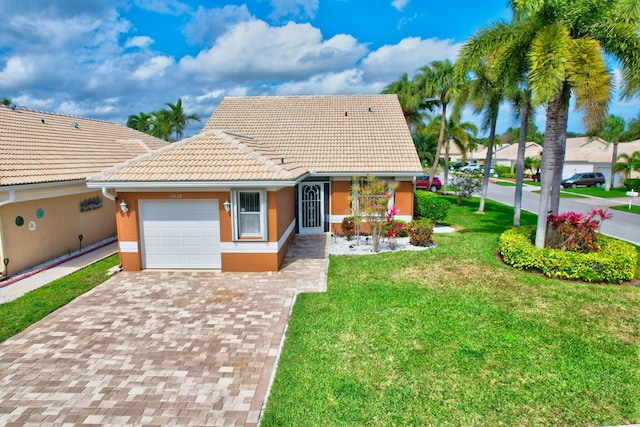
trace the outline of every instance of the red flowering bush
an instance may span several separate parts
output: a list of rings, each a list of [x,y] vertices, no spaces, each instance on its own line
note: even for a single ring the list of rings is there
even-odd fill
[[[394,219],[395,215],[397,212],[397,208],[394,206],[386,215],[386,220],[383,226],[383,230],[386,238],[390,239],[400,237],[400,236],[406,225],[399,221]]]
[[[582,253],[589,253],[598,251],[597,237],[596,233],[603,221],[610,218],[612,216],[605,210],[593,208],[588,215],[582,213],[568,212],[556,215],[549,215],[548,220],[547,247],[567,251]]]

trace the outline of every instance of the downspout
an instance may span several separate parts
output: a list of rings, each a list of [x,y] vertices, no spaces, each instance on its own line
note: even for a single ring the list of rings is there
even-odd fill
[[[4,200],[0,201],[0,206],[6,205],[7,204],[12,203],[16,201],[15,191],[9,191],[9,198],[6,200]]]
[[[102,187],[102,193],[104,196],[106,198],[110,200],[115,201],[116,200],[116,196],[112,195],[113,194],[108,193],[108,191],[107,187]]]

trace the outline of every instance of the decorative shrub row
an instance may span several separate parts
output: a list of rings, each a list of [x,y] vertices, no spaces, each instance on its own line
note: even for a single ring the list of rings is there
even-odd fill
[[[502,177],[504,174],[508,174],[511,173],[511,169],[509,166],[497,165],[493,167],[495,168],[494,169],[495,173]]]
[[[546,248],[542,249],[536,248],[532,241],[535,231],[534,227],[521,227],[507,230],[499,238],[499,251],[505,263],[522,270],[540,272],[548,277],[593,282],[620,283],[634,278],[638,259],[638,255],[634,246],[626,242],[618,240],[602,235],[598,236],[599,251],[586,254]]]
[[[448,201],[434,193],[421,191],[416,191],[414,194],[414,216],[423,218],[427,218],[435,222],[442,221],[446,218],[449,209],[451,205]]]
[[[427,219],[421,219],[419,220],[415,220],[409,223],[405,228],[406,231],[410,239],[410,243],[415,246],[425,247],[432,243],[433,229],[433,224]]]
[[[392,221],[400,225],[397,230],[395,234],[395,237],[407,237],[407,233],[406,228],[407,222],[402,220],[394,219]],[[389,232],[391,228],[391,224],[388,222],[384,222],[382,226],[382,235],[388,237]]]
[[[639,191],[640,191],[640,178],[628,178],[630,179],[625,179],[623,184],[628,191],[634,190]]]

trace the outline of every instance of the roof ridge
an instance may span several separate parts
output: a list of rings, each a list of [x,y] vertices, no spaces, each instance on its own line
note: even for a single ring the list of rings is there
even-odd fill
[[[222,130],[213,130],[209,132],[214,132],[219,131],[218,135],[223,134],[229,135],[230,139],[224,138],[228,142],[236,147],[237,149],[253,158],[254,160],[258,161],[267,167],[274,170],[274,172],[280,173],[284,172],[293,178],[293,175],[290,170],[278,164],[272,160],[256,152],[253,148],[242,142],[239,138],[247,139],[253,141],[268,150],[275,155],[279,155],[284,162],[284,157],[268,146],[258,141],[251,137],[236,134]]]
[[[33,113],[44,114],[52,116],[86,120],[95,122],[113,124],[125,127],[127,127],[121,124],[116,122],[93,118],[86,117],[60,113],[54,112],[50,112],[41,110],[37,110],[22,106],[14,105],[13,107],[1,104],[0,108],[4,108],[8,109],[12,111],[24,111]]]

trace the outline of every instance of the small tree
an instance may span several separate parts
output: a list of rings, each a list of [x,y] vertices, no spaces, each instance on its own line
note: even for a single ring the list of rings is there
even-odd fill
[[[366,179],[361,183],[356,182],[352,187],[351,201],[357,200],[357,203],[353,203],[352,210],[358,211],[360,217],[363,217],[368,223],[373,245],[373,251],[378,252],[383,227],[388,210],[388,205],[390,198],[390,191],[393,190],[386,181],[380,180],[367,174]]]
[[[457,205],[461,205],[462,202],[462,198],[468,198],[482,189],[482,177],[479,175],[474,173],[458,172],[453,174],[453,183],[455,187],[455,193],[457,197]]]

